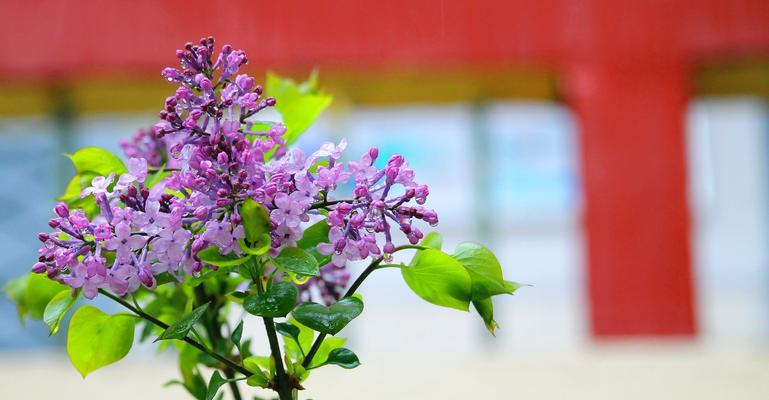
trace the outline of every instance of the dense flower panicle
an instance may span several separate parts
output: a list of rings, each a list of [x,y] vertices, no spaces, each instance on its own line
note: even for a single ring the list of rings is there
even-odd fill
[[[96,177],[80,196],[93,196],[101,212],[90,220],[83,212],[59,203],[49,224],[54,231],[38,235],[42,243],[38,262],[32,269],[82,291],[88,299],[95,297],[99,289],[108,289],[120,295],[155,286],[159,274],[167,273],[181,281],[185,275],[198,275],[204,266],[196,254],[208,246],[217,246],[222,254],[243,254],[237,242],[245,237],[239,209],[246,199],[252,199],[266,208],[271,224],[271,255],[277,255],[283,248],[296,246],[308,222],[325,210],[330,228],[328,241],[317,246],[318,252],[331,257],[331,263],[321,268],[321,273],[300,287],[303,300],[315,296],[328,303],[340,297],[350,278],[346,262],[388,255],[395,250],[393,228],[402,231],[411,243],[417,243],[424,235],[412,222],[416,219],[435,226],[438,222],[437,213],[423,206],[429,193],[427,186],[414,183],[414,173],[401,155],[391,155],[383,169],[374,165],[380,154],[375,147],[347,164],[340,161],[347,143],[326,143],[309,155],[297,148],[287,149],[283,136],[286,130],[282,123],[273,124],[269,130],[258,130],[248,118],[275,104],[275,99],[262,97],[262,89],[253,78],[238,72],[247,61],[246,54],[226,44],[216,56],[212,37],[176,51],[182,68],[165,68],[163,78],[178,85],[174,95],[166,99],[160,122],[150,130],[140,130],[131,140],[121,144],[129,159],[126,174]],[[349,200],[334,200],[338,186],[353,181],[354,190]],[[149,181],[149,170],[162,167],[171,173]]]

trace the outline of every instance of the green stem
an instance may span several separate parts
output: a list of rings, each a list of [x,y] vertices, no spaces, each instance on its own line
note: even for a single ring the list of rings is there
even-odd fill
[[[217,302],[213,302],[210,307],[210,311],[205,317],[204,329],[205,329],[211,342],[212,347],[216,350],[219,350],[225,348],[223,339],[218,321],[218,317],[220,306]],[[222,370],[226,378],[231,381],[228,384],[235,400],[242,400],[242,398],[237,382],[231,380],[235,378],[234,370],[228,366],[225,366]],[[205,303],[205,291],[202,286],[197,286],[195,292],[196,297],[199,304]]]
[[[247,376],[253,375],[250,371],[228,359],[222,355],[208,348],[190,337],[185,337],[182,340],[199,350],[211,356],[234,370]],[[168,325],[154,317],[136,308],[129,303],[115,295],[105,290],[101,289],[98,291],[107,297],[120,304],[138,316],[163,329],[168,329],[169,325]]]
[[[380,264],[384,261],[384,256],[381,256],[371,262],[367,268],[362,272],[350,287],[342,298],[351,297],[372,272],[380,268]],[[309,368],[313,358],[319,349],[323,341],[327,335],[324,333],[320,333],[313,343],[302,364],[303,368]],[[410,249],[423,250],[427,249],[429,247],[418,245],[403,245],[395,248],[393,254],[398,251]]]
[[[283,361],[279,345],[275,326],[273,318],[267,317],[262,317],[267,335],[272,356],[275,362],[276,382],[276,387],[275,389],[279,396],[280,400],[292,400],[292,389],[288,377],[284,368]],[[264,288],[261,279],[261,267],[254,265],[258,272],[258,276],[252,276],[252,280],[255,284],[259,293],[264,293]]]

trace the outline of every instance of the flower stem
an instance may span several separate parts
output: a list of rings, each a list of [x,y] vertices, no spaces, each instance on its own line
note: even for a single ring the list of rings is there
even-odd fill
[[[361,285],[366,278],[375,270],[379,269],[380,265],[384,260],[384,256],[380,256],[372,261],[369,265],[358,277],[350,287],[342,298],[351,297]],[[302,364],[303,368],[309,368],[310,365],[314,356],[317,352],[326,336],[326,333],[320,333],[313,343]],[[423,250],[428,248],[426,246],[416,245],[403,245],[395,248],[393,253],[403,250],[410,249]]]
[[[267,317],[262,317],[267,335],[272,356],[275,362],[276,384],[275,391],[278,393],[280,400],[292,400],[292,389],[283,364],[283,359],[278,342],[276,330],[273,318]],[[258,276],[252,275],[252,280],[255,284],[259,293],[263,293],[264,289],[261,278],[261,268],[257,266]]]
[[[245,376],[253,375],[248,370],[228,359],[222,355],[208,348],[204,345],[189,337],[182,338],[182,340],[199,350],[211,356],[224,364],[233,370],[245,375]],[[105,290],[101,289],[98,291],[104,295],[123,306],[138,316],[163,329],[166,329],[170,326],[156,318],[138,309],[129,303],[117,296]]]

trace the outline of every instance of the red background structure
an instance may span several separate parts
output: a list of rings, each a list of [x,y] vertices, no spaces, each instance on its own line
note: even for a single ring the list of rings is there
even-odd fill
[[[252,64],[307,69],[317,66],[344,71],[373,71],[398,68],[443,69],[473,69],[502,66],[536,68],[556,73],[566,100],[575,110],[580,122],[583,184],[586,201],[587,263],[592,330],[599,337],[621,335],[694,335],[696,328],[689,236],[684,130],[684,112],[691,92],[692,70],[704,62],[769,54],[769,4],[765,0],[633,1],[628,0],[462,1],[245,1],[156,1],[106,2],[93,0],[64,1],[4,0],[0,8],[0,43],[6,54],[0,59],[0,81],[41,80],[53,81],[81,75],[113,73],[152,74],[169,61],[167,55],[185,41],[209,34],[235,42],[238,47],[249,50]]]

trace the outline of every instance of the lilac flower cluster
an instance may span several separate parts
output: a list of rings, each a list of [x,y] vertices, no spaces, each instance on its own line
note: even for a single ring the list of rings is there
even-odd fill
[[[375,167],[379,150],[372,148],[355,161],[339,162],[347,142],[326,143],[309,155],[297,148],[287,149],[283,138],[286,128],[277,122],[268,131],[258,130],[248,118],[276,102],[273,98],[262,98],[263,90],[252,77],[237,72],[247,61],[246,54],[227,45],[214,57],[214,39],[207,38],[176,52],[182,69],[167,68],[161,73],[167,80],[179,85],[174,95],[167,98],[158,123],[150,130],[141,131],[122,145],[130,159],[126,174],[94,178],[91,186],[82,191],[81,197],[93,196],[101,213],[90,219],[80,210],[69,210],[65,204],[58,204],[49,225],[54,231],[38,235],[42,244],[34,270],[75,288],[81,288],[86,297],[93,298],[100,289],[108,289],[119,295],[136,291],[141,285],[153,289],[159,274],[168,273],[181,281],[185,275],[197,275],[204,266],[196,254],[208,246],[217,246],[222,254],[243,254],[237,242],[245,236],[239,209],[248,197],[265,207],[271,221],[271,255],[277,255],[282,248],[296,246],[306,224],[326,213],[330,230],[328,242],[317,245],[318,252],[330,256],[332,262],[321,269],[321,274],[300,287],[305,299],[315,287],[326,302],[339,298],[349,279],[346,263],[394,252],[393,225],[414,244],[424,236],[412,223],[416,219],[434,225],[438,223],[437,213],[422,206],[429,193],[427,186],[414,183],[414,173],[400,154],[390,157],[383,169]],[[334,200],[333,193],[352,179],[355,186],[350,200]],[[171,173],[150,187],[147,168],[162,167]]]

